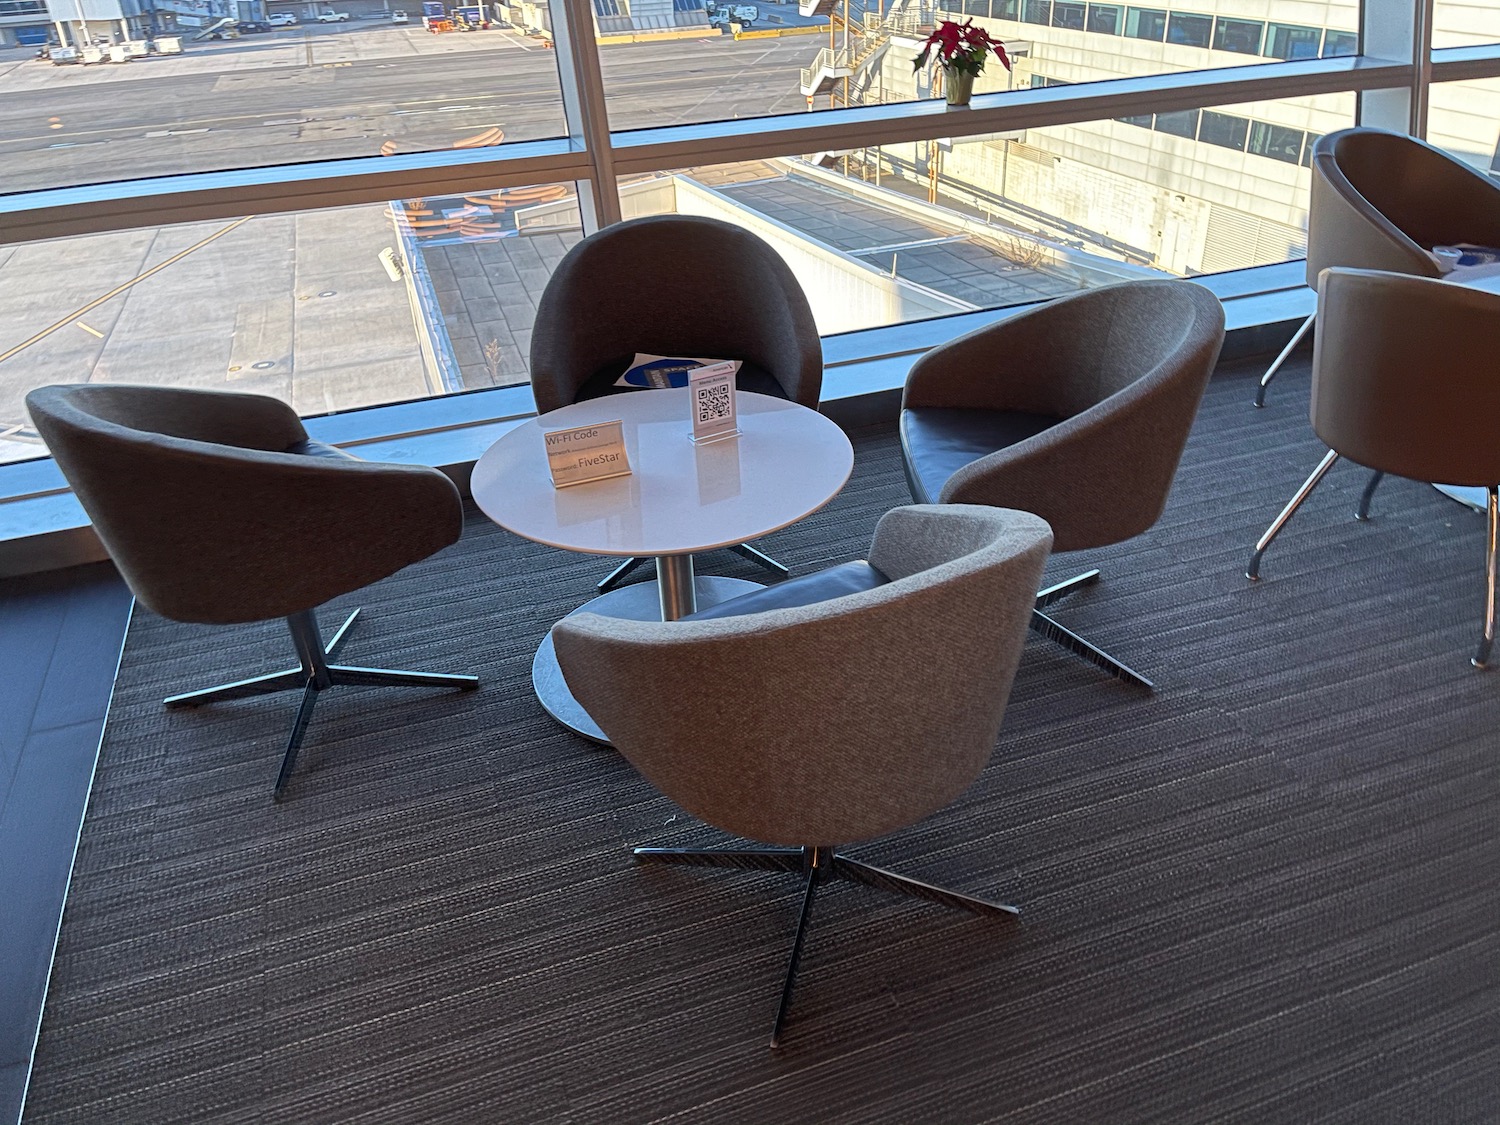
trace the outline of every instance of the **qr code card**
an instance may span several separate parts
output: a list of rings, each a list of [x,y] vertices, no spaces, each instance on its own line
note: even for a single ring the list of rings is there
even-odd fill
[[[730,436],[738,432],[733,368],[731,364],[725,363],[701,368],[689,374],[688,386],[692,410],[692,437],[695,442]]]

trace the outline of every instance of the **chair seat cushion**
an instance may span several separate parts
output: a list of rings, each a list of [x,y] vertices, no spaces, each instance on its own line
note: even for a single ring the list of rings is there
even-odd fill
[[[618,393],[630,393],[641,388],[616,386],[616,382],[631,364],[633,355],[606,365],[589,378],[578,391],[575,401],[581,401]],[[736,386],[738,390],[785,399],[787,395],[775,378],[766,370],[748,362],[743,362],[736,375]]]
[[[1043,432],[1062,421],[1060,417],[1036,413],[958,408],[904,408],[900,418],[901,439],[909,483],[917,503],[936,503],[947,479],[961,468],[980,458]]]
[[[324,458],[358,460],[356,456],[332,445],[308,439],[289,446],[284,452],[299,455]]]
[[[787,580],[718,604],[685,617],[680,620],[707,620],[734,617],[778,609],[806,606],[881,586],[890,581],[884,574],[862,559],[835,566],[813,574]]]

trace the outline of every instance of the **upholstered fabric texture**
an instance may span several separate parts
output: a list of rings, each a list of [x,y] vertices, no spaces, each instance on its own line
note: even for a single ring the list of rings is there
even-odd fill
[[[1192,283],[1165,280],[1122,283],[1058,300],[935,348],[912,365],[903,396],[902,437],[909,468],[947,464],[931,455],[932,430],[943,429],[941,411],[984,412],[996,417],[991,428],[999,433],[1004,416],[1022,416],[1024,433],[1037,415],[1062,419],[1055,425],[972,460],[943,480],[913,483],[915,496],[943,503],[987,504],[1036,512],[1053,527],[1056,551],[1100,547],[1128,539],[1153,525],[1163,509],[1184,444],[1223,340],[1225,315],[1215,295]]]
[[[1316,289],[1318,274],[1325,268],[1342,266],[1436,277],[1440,271],[1428,252],[1433,246],[1464,242],[1500,247],[1500,187],[1473,169],[1436,148],[1413,138],[1372,128],[1353,128],[1325,134],[1313,148],[1307,260],[1307,283]]]
[[[1500,380],[1495,377],[1495,356],[1500,353],[1500,295],[1471,289],[1441,281],[1373,271],[1331,269],[1322,274],[1319,292],[1319,326],[1315,344],[1310,416],[1314,430],[1329,447],[1363,465],[1416,480],[1471,486],[1500,484],[1500,443],[1495,440],[1495,420],[1500,417]]]
[[[576,401],[586,384],[621,373],[633,354],[690,355],[747,362],[770,376],[787,399],[816,408],[823,378],[821,342],[805,294],[782,258],[760,237],[723,221],[696,216],[668,215],[636,219],[610,226],[580,241],[559,263],[539,299],[531,340],[530,361],[533,393],[542,414]]]
[[[140,601],[166,618],[206,624],[239,623],[291,615],[385,577],[456,541],[462,529],[462,502],[452,482],[434,468],[373,463],[336,455],[312,442],[290,406],[263,396],[155,387],[113,385],[43,387],[26,396],[31,416],[111,556]]]
[[[551,632],[569,688],[626,757],[665,794],[699,817],[734,834],[782,845],[837,845],[864,840],[916,822],[947,804],[976,778],[995,745],[1051,536],[1044,521],[1028,513],[967,506],[915,506],[889,511],[877,525],[868,561],[891,582],[833,600],[714,621],[640,622],[577,613],[556,624]]]

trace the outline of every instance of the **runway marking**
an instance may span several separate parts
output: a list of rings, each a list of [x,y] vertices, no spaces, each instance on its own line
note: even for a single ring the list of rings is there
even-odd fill
[[[252,215],[239,219],[136,276],[83,306],[19,344],[0,354],[0,362],[4,362],[64,327],[79,322],[81,317],[110,299],[236,229],[256,217]]]
[[[94,328],[80,320],[75,322],[77,327],[100,339],[104,339],[104,333]]]

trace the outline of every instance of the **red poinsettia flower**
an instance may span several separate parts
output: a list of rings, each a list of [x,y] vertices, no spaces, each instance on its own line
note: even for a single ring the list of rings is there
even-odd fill
[[[937,48],[938,61],[947,69],[979,75],[991,51],[1007,70],[1011,70],[1011,63],[1000,40],[992,38],[985,29],[974,25],[972,18],[962,24],[947,20],[941,21],[926,41],[921,52],[914,60],[914,72],[927,63],[933,48]]]

